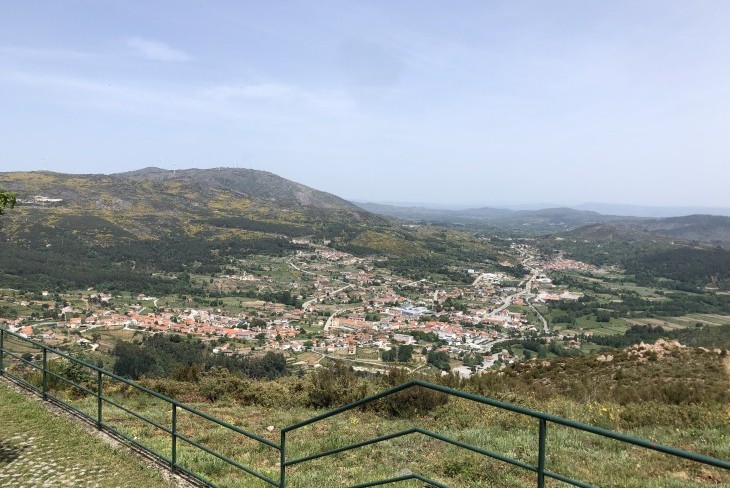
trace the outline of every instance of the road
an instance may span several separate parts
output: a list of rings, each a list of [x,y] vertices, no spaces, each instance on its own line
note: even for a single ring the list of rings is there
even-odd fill
[[[489,314],[489,316],[494,316],[496,315],[510,306],[512,301],[514,297],[521,296],[530,295],[533,280],[535,279],[537,275],[533,274],[526,284],[524,289],[518,292],[513,294],[506,297],[503,304]]]
[[[330,316],[327,320],[324,326],[324,330],[327,331],[331,327],[331,323],[335,316],[345,310],[341,309],[339,310],[335,310]]]
[[[534,306],[529,300],[532,296],[531,289],[534,281],[537,277],[538,273],[534,272],[525,284],[525,288],[522,290],[506,297],[503,304],[491,312],[489,316],[493,317],[507,308],[511,305],[513,299],[518,296],[523,296],[527,304],[530,308],[537,316],[541,320],[545,334],[549,334],[550,332],[547,321]],[[529,259],[525,261],[526,263]]]
[[[319,275],[313,272],[304,270],[299,267],[293,263],[294,255],[288,260],[288,264],[299,272],[307,274],[314,276],[318,276],[326,278],[326,275]],[[307,301],[302,304],[302,310],[306,311],[309,307],[326,297],[322,297],[315,297]],[[348,288],[353,286],[351,283],[345,286],[330,293],[330,295],[334,296]]]
[[[550,333],[547,321],[546,320],[537,310],[529,300],[529,297],[526,297],[526,302],[528,305],[532,310],[538,317],[542,322],[545,335]]]
[[[288,261],[289,265],[293,267],[293,268],[302,273],[318,276],[317,274],[306,270],[304,270],[299,267],[292,262],[292,261],[294,257],[293,255]]]

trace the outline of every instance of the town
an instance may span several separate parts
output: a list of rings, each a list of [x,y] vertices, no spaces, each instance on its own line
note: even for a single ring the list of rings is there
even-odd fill
[[[296,242],[305,248],[286,259],[265,258],[236,262],[218,276],[201,277],[214,292],[212,298],[115,295],[91,288],[76,294],[58,295],[45,290],[34,298],[19,298],[12,292],[4,298],[33,313],[0,319],[0,324],[27,337],[58,346],[73,341],[75,346],[96,351],[101,346],[113,347],[113,341],[100,341],[103,337],[120,339],[147,334],[184,334],[211,342],[215,354],[242,355],[265,351],[284,351],[292,365],[317,368],[328,360],[342,360],[362,371],[383,372],[395,364],[410,370],[452,371],[463,377],[522,359],[500,344],[525,337],[559,339],[574,348],[579,344],[575,337],[555,335],[539,310],[549,301],[577,300],[583,295],[555,285],[545,273],[557,269],[587,269],[589,265],[560,257],[542,260],[535,249],[524,243],[513,243],[514,258],[529,272],[524,276],[512,276],[500,271],[464,269],[464,283],[430,281],[426,279],[412,281],[395,275],[377,263],[379,258],[358,257],[301,239]]]

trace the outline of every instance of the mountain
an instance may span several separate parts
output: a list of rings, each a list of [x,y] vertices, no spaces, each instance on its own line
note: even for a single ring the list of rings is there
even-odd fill
[[[453,219],[453,217],[458,211],[447,209],[440,209],[415,206],[402,206],[386,204],[363,202],[355,202],[358,206],[372,213],[384,216],[406,220],[420,220],[434,222],[447,222]]]
[[[17,193],[18,205],[0,219],[0,239],[3,249],[0,259],[0,286],[19,288],[83,287],[102,284],[109,289],[140,290],[189,291],[189,274],[211,275],[219,272],[234,260],[254,254],[281,256],[291,254],[301,246],[293,239],[304,238],[358,255],[374,254],[390,258],[386,263],[407,275],[417,273],[419,278],[435,273],[447,274],[456,272],[450,266],[454,261],[498,260],[492,244],[485,240],[471,239],[467,233],[424,226],[405,226],[369,212],[341,198],[263,171],[225,168],[169,171],[157,168],[146,168],[138,171],[108,175],[82,175],[41,172],[0,173],[0,187]],[[409,260],[418,260],[418,267]]]
[[[660,218],[684,216],[699,214],[706,214],[724,216],[730,216],[730,208],[726,207],[666,207],[650,206],[597,203],[590,202],[571,207],[576,209],[593,211],[604,214],[650,218]]]
[[[636,227],[649,232],[670,238],[688,241],[695,241],[726,246],[730,245],[730,217],[713,215],[689,215],[689,216],[647,220],[635,223]]]
[[[80,287],[99,282],[121,289],[146,289],[155,273],[178,273],[192,271],[207,274],[220,270],[230,258],[259,253],[281,255],[297,248],[290,238],[307,236],[318,239],[336,239],[344,244],[366,232],[388,232],[393,226],[384,219],[369,213],[340,198],[262,171],[230,168],[174,171],[147,168],[136,172],[108,175],[81,175],[40,172],[0,173],[0,187],[17,193],[18,205],[0,219],[0,240],[4,249],[0,259],[0,286],[21,287],[30,282],[52,288],[59,283]],[[167,282],[174,289],[183,281]]]
[[[487,226],[534,234],[551,234],[574,230],[579,230],[573,237],[585,238],[580,234],[585,234],[594,240],[597,233],[607,236],[629,234],[632,240],[639,239],[653,240],[666,238],[720,245],[730,245],[730,217],[719,215],[690,215],[678,217],[654,218],[632,216],[608,215],[589,210],[564,207],[533,210],[517,210],[487,207],[458,210],[434,209],[419,207],[403,207],[370,203],[360,203],[359,206],[373,213],[393,218],[405,220],[472,226]]]
[[[165,185],[170,183],[194,185],[205,194],[219,190],[227,191],[244,198],[256,199],[283,207],[294,207],[298,206],[313,209],[324,209],[351,212],[353,216],[362,216],[362,211],[355,205],[341,198],[283,178],[272,173],[258,170],[225,168],[206,169],[168,170],[151,167],[135,171],[113,175],[118,179],[142,182],[152,182]]]
[[[597,242],[611,240],[668,242],[680,241],[730,247],[730,217],[707,215],[689,215],[691,216],[651,219],[636,219],[588,225],[577,228],[565,235],[571,238]]]
[[[558,238],[578,240],[588,243],[597,243],[615,241],[620,241],[626,243],[657,242],[666,243],[670,241],[667,237],[644,230],[636,226],[629,225],[620,222],[610,223],[591,224],[580,227],[566,233],[560,234]]]
[[[464,225],[483,225],[497,227],[531,233],[551,233],[574,229],[587,224],[625,220],[625,217],[606,215],[595,212],[564,207],[558,208],[545,208],[537,210],[517,210],[502,208],[484,207],[458,210],[436,209],[420,207],[403,207],[370,203],[358,203],[360,207],[370,212],[389,217],[405,220]]]

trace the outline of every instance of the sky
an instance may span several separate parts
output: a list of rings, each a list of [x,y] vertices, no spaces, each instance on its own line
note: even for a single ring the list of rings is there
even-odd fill
[[[730,206],[730,2],[725,0],[493,1],[367,0],[266,1],[4,0],[0,4],[0,171],[41,170],[77,173],[115,173],[153,166],[166,168],[247,167],[267,171],[353,200],[478,205],[599,202],[667,206]]]

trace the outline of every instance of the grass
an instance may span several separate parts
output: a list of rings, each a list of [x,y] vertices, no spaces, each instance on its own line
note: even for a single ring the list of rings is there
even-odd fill
[[[531,485],[535,480],[532,474],[420,435],[412,435],[295,466],[288,470],[288,486],[294,488],[314,486],[333,488],[397,475],[400,470],[407,469],[439,480],[453,487],[519,487]],[[415,426],[420,426],[471,444],[530,463],[536,464],[537,424],[533,419],[460,400],[454,400],[431,416],[410,420],[386,418],[371,412],[349,412],[294,432],[287,438],[288,456],[292,458],[324,451]],[[550,424],[548,450],[548,469],[603,486],[626,487],[675,487],[730,486],[729,474],[687,462],[677,462],[674,458]],[[186,413],[178,418],[181,431],[197,441],[275,479],[278,474],[276,451]],[[266,427],[288,425],[320,412],[307,409],[263,409],[223,401],[216,404],[198,404],[194,406],[278,443],[278,428],[269,433]],[[655,427],[635,430],[630,433],[723,457],[730,455],[730,445],[717,440],[730,436],[727,428],[675,430]],[[181,464],[214,479],[219,485],[240,488],[266,485],[181,441],[178,452]],[[106,421],[165,455],[169,452],[169,436],[111,408],[105,411]],[[169,424],[169,415],[164,415],[159,405],[137,395],[119,399],[139,412],[165,424]],[[612,415],[611,408],[596,404],[591,407],[597,420]],[[576,409],[574,404],[550,404],[551,409]],[[82,401],[78,406],[93,408],[93,402]]]
[[[288,486],[294,488],[316,486],[331,488],[394,476],[403,469],[424,474],[454,487],[521,487],[533,484],[535,475],[419,435],[412,435],[295,466],[288,470]],[[534,419],[457,399],[427,416],[411,419],[388,418],[371,411],[351,411],[292,433],[287,441],[289,459],[339,447],[414,426],[419,426],[535,465],[537,424]],[[548,442],[548,469],[609,487],[677,487],[730,486],[730,474],[666,456],[550,424]],[[178,423],[181,433],[276,480],[278,456],[276,451],[188,413],[179,413]],[[275,442],[279,439],[279,427],[300,421],[321,412],[305,408],[266,408],[243,405],[230,398],[211,404],[194,401],[193,406]],[[683,429],[659,425],[624,430],[630,434],[722,458],[730,457],[730,425],[716,422],[709,425]],[[181,441],[178,445],[179,460],[182,465],[216,481],[219,485],[239,488],[266,485]],[[631,414],[615,404],[594,402],[584,405],[558,398],[541,404],[543,409],[605,427],[616,427],[615,418]],[[109,405],[104,405],[104,421],[167,457],[170,452],[170,436]],[[169,407],[149,396],[105,386],[115,400],[143,415],[169,427]],[[94,398],[80,398],[70,395],[69,399],[76,407],[91,414],[95,412]]]
[[[3,454],[0,458],[0,484],[4,486],[47,486],[96,486],[100,487],[137,486],[172,487],[172,483],[164,479],[157,470],[149,468],[144,462],[133,454],[113,447],[85,432],[80,426],[66,418],[52,414],[37,400],[32,400],[10,388],[7,384],[0,382],[0,445]]]
[[[590,357],[533,361],[490,374],[481,384],[470,385],[488,396],[665,444],[723,459],[730,459],[730,406],[727,401],[727,359],[717,355],[683,348],[663,357],[640,362],[627,351],[612,351],[613,361],[606,363]],[[347,412],[291,433],[287,438],[288,459],[333,449],[416,426],[535,465],[537,452],[537,422],[532,418],[454,398],[429,413],[411,419],[395,418],[373,410]],[[452,487],[509,487],[535,486],[534,474],[416,434],[296,465],[287,470],[288,488],[312,487],[333,488],[395,476],[404,469],[430,477]],[[730,486],[730,473],[549,423],[546,466],[553,471],[606,487],[688,488]],[[249,382],[246,391],[256,391],[256,398],[229,392],[213,403],[202,400],[195,384],[158,380],[146,384],[219,418],[278,444],[280,428],[314,416],[322,411],[304,407],[309,379],[289,377],[273,382]],[[182,434],[271,478],[278,479],[278,452],[188,412],[178,413],[178,426]],[[236,488],[266,486],[261,482],[182,441],[178,443],[179,463],[224,486]],[[163,455],[170,456],[171,436],[108,404],[103,405],[105,422]],[[104,382],[104,393],[128,408],[169,428],[171,424],[171,405],[112,381]],[[53,391],[92,417],[96,412],[96,400],[69,389]],[[705,390],[684,392],[675,386],[696,384]],[[664,394],[672,394],[670,400],[660,400]]]

